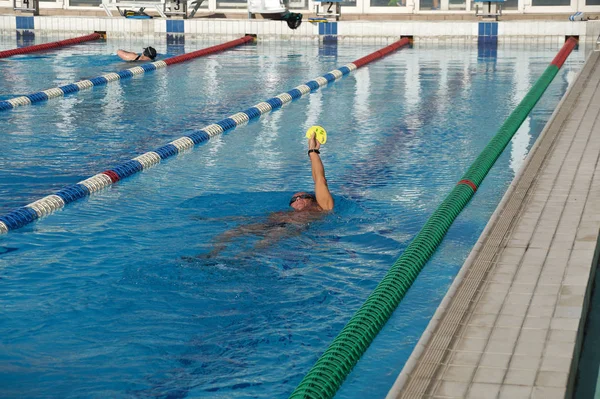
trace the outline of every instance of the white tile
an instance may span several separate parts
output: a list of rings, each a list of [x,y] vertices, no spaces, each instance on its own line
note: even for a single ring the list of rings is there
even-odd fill
[[[487,339],[471,338],[462,338],[457,342],[455,346],[455,350],[462,351],[471,351],[482,352],[484,349],[487,342]]]
[[[471,366],[459,366],[449,365],[445,371],[441,379],[448,381],[463,382],[470,382],[475,371],[475,367]]]
[[[511,359],[511,355],[506,353],[503,354],[499,353],[484,353],[480,361],[479,366],[482,367],[487,367],[500,368],[504,369],[508,367],[509,361]]]
[[[541,360],[541,355],[536,356],[524,355],[513,355],[510,360],[509,369],[519,370],[520,369],[527,370],[531,370],[535,371],[538,370]]]
[[[205,26],[204,21],[194,21],[194,23],[196,26],[195,30],[197,35],[203,35],[205,31],[204,32]],[[165,26],[165,32],[166,30],[166,24]]]
[[[224,21],[218,20],[216,21],[215,22],[215,34],[217,35],[221,35],[225,33],[225,28],[223,22]]]
[[[117,21],[111,18],[106,18],[105,20],[104,18],[105,29],[107,33],[111,33],[117,30]]]
[[[48,20],[47,18],[39,17],[34,17],[35,19],[35,25],[37,28],[38,26],[40,30],[48,30]]]
[[[532,391],[532,387],[528,386],[511,385],[505,384],[501,387],[499,399],[529,399]]]
[[[477,366],[481,357],[481,352],[461,351],[452,351],[452,355],[449,361],[449,364],[463,366]]]
[[[533,386],[535,381],[536,375],[536,369],[517,369],[512,367],[508,371],[505,378],[504,383],[511,385]]]
[[[260,39],[260,36],[265,34],[265,23],[262,21],[257,21],[257,34],[259,37]]]
[[[523,329],[549,329],[551,321],[551,317],[539,316],[526,316],[523,325]]]
[[[578,319],[582,317],[583,313],[583,306],[557,306],[554,313],[554,316],[560,318],[573,318]]]
[[[539,387],[547,387],[566,388],[567,384],[568,376],[568,372],[546,371],[539,371],[535,383],[535,385]]]
[[[577,331],[554,330],[550,330],[548,338],[548,347],[552,346],[558,343],[574,343],[576,339],[577,335]]]
[[[517,34],[518,34],[521,36],[527,36],[531,35],[531,23],[529,22],[521,22],[519,25]]]
[[[56,30],[63,31],[69,31],[72,29],[71,26],[71,19],[69,18],[58,17],[57,19],[58,21],[58,29]]]
[[[438,396],[449,397],[453,397],[460,398],[465,396],[468,386],[468,384],[462,382],[446,381],[441,381],[434,394]]]
[[[515,348],[514,353],[520,355],[529,355],[537,357],[541,357],[544,347],[544,342],[536,342],[526,341],[521,337],[520,337]]]
[[[499,23],[498,21],[498,37],[506,35],[506,26],[507,26],[505,22],[500,21]]]
[[[94,30],[103,31],[107,31],[108,26],[111,21],[108,19],[104,19],[97,19],[98,27],[99,28]],[[94,29],[89,29],[89,28],[86,30],[91,31]]]
[[[567,358],[573,358],[573,353],[575,348],[573,342],[560,342],[552,341],[547,343],[544,354],[546,356],[553,356]]]
[[[534,399],[564,399],[566,390],[565,388],[545,387],[534,387],[531,398]]]
[[[364,24],[360,23],[361,24],[354,24],[353,30],[352,34],[356,36],[363,36]],[[318,31],[317,32],[318,34]]]
[[[470,388],[468,394],[467,398],[472,399],[495,399],[500,391],[500,386],[501,385],[497,384],[473,383]]]
[[[191,34],[196,33],[194,30],[195,25],[195,21],[189,20],[188,20],[184,22],[184,33]]]
[[[567,357],[551,356],[545,355],[542,360],[542,364],[541,365],[540,370],[545,371],[553,371],[565,373],[568,373],[570,370],[572,359]]]
[[[158,33],[166,33],[166,21],[161,19],[154,19],[154,31]]]
[[[517,23],[514,23],[517,21],[505,21],[499,23],[499,33],[501,28],[502,29],[503,35],[506,36],[515,36],[516,34]]]
[[[496,384],[501,384],[504,378],[507,369],[497,368],[478,367],[472,380],[477,383]]]
[[[486,354],[501,355],[511,355],[514,350],[515,343],[509,340],[501,339],[491,339],[488,343],[485,349]]]
[[[258,25],[257,22],[253,21],[248,21],[250,22],[246,22],[245,29],[246,33],[253,34],[257,34],[258,29]]]

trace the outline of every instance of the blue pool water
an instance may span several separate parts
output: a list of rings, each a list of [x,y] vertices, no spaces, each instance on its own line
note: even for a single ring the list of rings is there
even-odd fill
[[[399,51],[265,117],[134,176],[24,228],[0,237],[0,391],[3,397],[286,398],[358,308],[556,54],[560,46],[542,43],[500,46],[496,58],[482,57],[474,44],[423,45]],[[46,103],[0,113],[0,199],[1,215],[290,89],[383,47],[366,41],[322,47],[315,43],[269,42],[250,45]],[[585,59],[583,52],[574,52],[476,194],[379,336],[343,385],[335,398],[384,397],[453,279],[542,128]],[[118,48],[137,49],[150,44],[141,40],[111,40],[0,61],[0,100],[131,67],[113,55]],[[222,234],[240,225],[265,222],[270,212],[286,210],[291,193],[312,188],[304,131],[316,123],[328,129],[329,140],[321,151],[336,211],[299,228],[285,228],[265,247],[261,235],[240,236],[215,257],[207,258]],[[218,41],[188,41],[184,47],[153,42],[162,58],[214,45]],[[2,38],[0,49],[15,48],[16,42]]]

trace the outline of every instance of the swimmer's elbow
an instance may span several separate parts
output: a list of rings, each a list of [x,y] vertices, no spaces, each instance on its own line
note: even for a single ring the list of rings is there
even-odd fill
[[[323,202],[325,203],[324,204],[320,204],[321,209],[324,211],[329,211],[333,210],[334,206],[334,200],[332,199],[328,201]]]

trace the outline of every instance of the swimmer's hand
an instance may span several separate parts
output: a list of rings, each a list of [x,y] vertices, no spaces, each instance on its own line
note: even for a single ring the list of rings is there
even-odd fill
[[[327,140],[327,134],[324,128],[320,126],[311,126],[307,131],[305,136],[309,139],[309,149],[319,149],[321,144],[325,144]],[[314,144],[312,140],[315,140],[317,144],[313,145]]]
[[[321,144],[317,141],[315,137],[315,133],[313,132],[310,136],[308,140],[308,150],[315,149],[319,150]]]

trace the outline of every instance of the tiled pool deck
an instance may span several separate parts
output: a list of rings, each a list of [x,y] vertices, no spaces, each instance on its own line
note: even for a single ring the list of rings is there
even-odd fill
[[[387,398],[542,398],[547,399],[571,397],[574,383],[590,293],[598,257],[597,246],[600,228],[600,52],[593,52],[578,77],[560,104],[528,159],[526,166],[509,189],[389,394]]]

